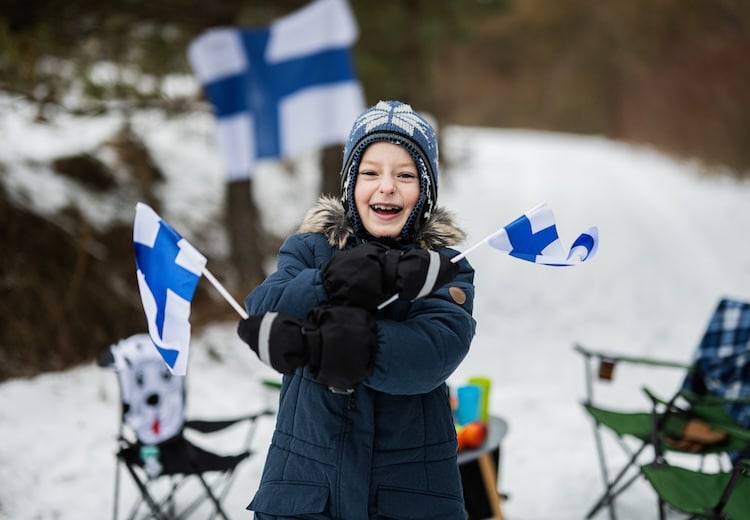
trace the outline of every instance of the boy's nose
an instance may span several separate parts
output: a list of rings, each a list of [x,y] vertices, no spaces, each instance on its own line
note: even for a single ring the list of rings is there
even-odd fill
[[[381,177],[380,183],[380,187],[379,187],[381,192],[392,192],[394,189],[394,184],[393,179],[389,176],[386,175]]]

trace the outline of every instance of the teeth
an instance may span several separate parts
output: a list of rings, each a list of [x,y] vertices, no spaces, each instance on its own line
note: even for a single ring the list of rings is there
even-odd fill
[[[386,206],[376,205],[371,205],[372,209],[378,211],[382,211],[397,212],[401,210],[401,208],[399,207]]]

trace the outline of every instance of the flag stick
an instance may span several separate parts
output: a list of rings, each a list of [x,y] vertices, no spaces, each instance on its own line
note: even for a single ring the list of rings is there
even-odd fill
[[[479,242],[475,244],[462,253],[452,258],[450,261],[454,263],[459,261],[465,257],[468,253],[476,249],[482,245],[488,243],[489,239],[498,233],[498,231],[495,231],[487,236]],[[543,201],[538,204],[530,210],[524,213],[524,215],[528,215],[532,214],[538,210],[547,203]]]
[[[377,310],[381,310],[382,309],[391,303],[398,299],[400,293],[397,293],[392,296],[377,306]]]
[[[488,239],[495,233],[489,235],[484,239],[477,243],[472,246],[465,251],[451,258],[451,263],[455,263],[459,261],[465,257],[468,253],[478,248],[482,245],[486,243]]]
[[[229,293],[223,286],[211,273],[208,269],[204,266],[202,273],[209,281],[218,291],[225,299],[236,311],[243,319],[248,319],[248,314]]]
[[[475,244],[465,251],[456,256],[451,258],[451,262],[455,263],[465,257],[468,253],[484,244],[493,235],[490,235],[484,239],[480,242]],[[399,298],[399,293],[397,293],[392,296],[378,305],[376,310],[380,310],[387,306]]]

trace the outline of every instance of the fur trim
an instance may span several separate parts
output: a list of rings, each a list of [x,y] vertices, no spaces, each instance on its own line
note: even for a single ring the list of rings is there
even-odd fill
[[[341,200],[328,196],[322,196],[318,201],[307,213],[297,232],[302,233],[323,233],[327,238],[330,245],[342,250],[353,231],[348,221]],[[416,242],[424,249],[437,249],[443,247],[452,247],[462,242],[467,235],[455,223],[455,217],[450,211],[442,207],[437,207],[417,235]]]
[[[345,212],[342,204],[339,199],[323,195],[318,201],[306,214],[302,223],[298,230],[299,233],[321,233],[326,236],[330,245],[340,249],[345,247],[348,237],[353,231],[346,218]]]

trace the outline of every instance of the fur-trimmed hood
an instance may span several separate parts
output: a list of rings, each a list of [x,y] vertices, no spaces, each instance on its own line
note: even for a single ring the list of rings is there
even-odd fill
[[[299,233],[321,233],[325,235],[330,245],[340,249],[344,248],[349,237],[352,233],[352,229],[346,217],[345,211],[340,200],[329,196],[322,196],[318,201],[308,212],[298,230]],[[423,248],[434,250],[443,247],[452,247],[462,242],[467,235],[455,224],[453,214],[448,210],[442,207],[437,207],[417,235],[415,241]]]

